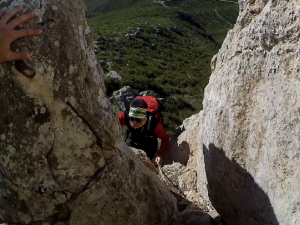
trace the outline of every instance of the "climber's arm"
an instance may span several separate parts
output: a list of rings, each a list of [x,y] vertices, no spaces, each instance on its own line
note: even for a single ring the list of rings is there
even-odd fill
[[[124,112],[118,115],[118,119],[120,123],[121,126],[125,125],[126,121],[125,120],[125,116]]]
[[[161,144],[160,149],[158,153],[158,157],[162,157],[166,148],[168,147],[169,143],[169,136],[166,132],[161,122],[159,122],[156,127],[154,131],[156,135],[160,140],[161,138]]]

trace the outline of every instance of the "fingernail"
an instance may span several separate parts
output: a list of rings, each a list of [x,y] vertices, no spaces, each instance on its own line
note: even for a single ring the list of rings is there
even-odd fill
[[[28,54],[27,52],[26,57],[28,60],[31,56],[31,54],[29,53]]]

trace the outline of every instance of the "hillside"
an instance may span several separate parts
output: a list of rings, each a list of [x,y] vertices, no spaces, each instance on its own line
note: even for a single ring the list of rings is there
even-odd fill
[[[152,1],[146,0],[84,0],[84,2],[85,2],[89,12],[98,13],[105,13],[116,10],[127,8],[132,8],[142,6],[146,4],[150,4],[148,3]]]
[[[105,78],[108,97],[115,91],[126,85],[131,86],[137,93],[146,90],[153,90],[162,97],[168,97],[173,100],[164,104],[163,112],[167,129],[170,134],[186,118],[202,109],[203,92],[211,73],[210,62],[213,55],[217,53],[225,37],[228,30],[232,28],[238,14],[238,4],[231,2],[226,2],[213,0],[207,1],[186,0],[166,1],[165,6],[151,5],[151,1],[122,0],[114,1],[104,1],[86,0],[88,11],[96,13],[96,17],[88,18],[88,22],[93,32],[94,38],[100,38],[95,46],[97,58],[101,61],[104,72],[115,71],[124,79],[120,80]],[[142,30],[141,37],[133,37],[138,30]]]

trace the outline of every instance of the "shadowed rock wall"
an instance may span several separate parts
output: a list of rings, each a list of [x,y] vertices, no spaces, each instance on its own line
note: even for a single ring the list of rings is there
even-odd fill
[[[0,111],[0,222],[27,224],[103,224],[107,225],[128,224],[171,224],[174,211],[173,202],[167,189],[134,156],[121,139],[120,127],[105,95],[105,89],[99,67],[93,51],[91,32],[84,17],[85,7],[82,1],[76,0],[16,0],[5,1],[1,0],[0,7],[7,6],[11,8],[22,5],[29,11],[36,11],[37,17],[23,26],[43,29],[42,36],[22,39],[12,45],[15,50],[29,50],[33,55],[30,62],[37,72],[31,80],[15,69],[14,63],[0,64]]]
[[[213,205],[229,225],[244,225],[272,224],[295,225],[300,224],[300,168],[299,148],[300,122],[299,112],[300,106],[300,66],[299,62],[300,50],[300,9],[298,0],[282,1],[240,0],[240,15],[234,28],[228,34],[219,52],[212,60],[212,68],[213,72],[205,92],[203,115],[199,137],[202,143],[200,147],[198,178],[198,189],[210,199]]]

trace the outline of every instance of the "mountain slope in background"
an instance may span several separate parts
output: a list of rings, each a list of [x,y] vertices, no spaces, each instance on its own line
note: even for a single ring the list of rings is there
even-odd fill
[[[84,2],[85,2],[89,12],[98,13],[105,13],[116,10],[127,8],[132,8],[142,6],[148,4],[152,1],[146,0],[84,0]]]
[[[105,73],[115,71],[124,79],[120,80],[105,78],[108,97],[115,91],[126,85],[131,86],[137,93],[146,90],[153,90],[162,97],[168,97],[174,101],[166,102],[163,109],[164,121],[167,130],[171,134],[177,126],[181,124],[183,119],[188,117],[202,109],[203,92],[211,74],[210,63],[212,56],[217,53],[225,37],[228,30],[232,28],[238,14],[238,6],[237,1],[197,0],[184,0],[164,1],[165,6],[154,5],[148,0],[85,0],[87,7],[88,13],[94,13],[95,17],[87,19],[95,37],[99,39],[95,47],[97,57],[101,63]],[[141,36],[133,36],[137,31],[141,31]]]

